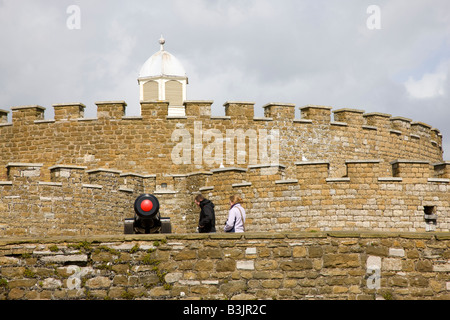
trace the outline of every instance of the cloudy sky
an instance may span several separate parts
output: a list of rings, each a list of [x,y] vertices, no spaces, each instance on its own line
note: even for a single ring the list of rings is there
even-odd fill
[[[223,115],[223,102],[235,100],[255,102],[255,116],[262,116],[262,106],[269,102],[295,103],[298,107],[310,104],[363,109],[367,112],[383,112],[427,123],[441,130],[444,136],[444,159],[450,159],[450,0],[177,0],[154,1],[144,0],[0,0],[0,109],[8,110],[12,106],[36,104],[46,107],[46,118],[53,118],[53,103],[81,102],[86,105],[86,117],[96,117],[95,101],[124,100],[128,103],[127,115],[139,115],[139,91],[137,80],[140,68],[149,57],[159,49],[158,40],[162,33],[166,40],[165,48],[182,62],[189,77],[188,100],[214,100],[213,115]],[[72,9],[74,4],[79,10],[79,16]]]

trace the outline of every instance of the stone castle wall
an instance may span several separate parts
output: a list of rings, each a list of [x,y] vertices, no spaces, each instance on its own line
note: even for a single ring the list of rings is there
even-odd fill
[[[247,214],[246,230],[252,232],[293,231],[366,230],[415,232],[430,231],[450,231],[450,167],[448,163],[433,165],[425,161],[398,160],[391,163],[393,175],[383,176],[381,160],[351,160],[346,163],[347,173],[344,177],[336,178],[329,176],[329,162],[297,162],[295,179],[285,177],[285,166],[250,166],[246,169],[240,168],[226,168],[188,174],[177,174],[159,178],[155,175],[142,175],[107,169],[96,169],[88,170],[84,167],[68,166],[55,166],[50,168],[51,182],[43,181],[42,164],[8,163],[8,179],[0,182],[0,236],[42,236],[123,234],[124,218],[132,218],[134,214],[133,203],[140,194],[151,193],[159,199],[161,216],[171,218],[173,233],[194,233],[197,227],[199,210],[193,203],[194,196],[201,193],[215,203],[217,229],[220,233],[227,217],[229,208],[228,197],[235,194],[241,195]]]
[[[450,231],[450,174],[449,163],[442,160],[442,137],[438,130],[427,125],[404,118],[352,109],[343,109],[332,111],[330,107],[308,106],[301,108],[301,119],[295,119],[295,106],[291,104],[271,103],[264,106],[265,117],[254,118],[254,104],[249,102],[229,102],[225,104],[225,116],[211,116],[211,101],[186,101],[186,117],[168,117],[168,102],[142,102],[140,117],[125,117],[126,103],[122,101],[97,103],[97,119],[84,119],[84,104],[54,104],[55,116],[52,120],[44,119],[44,108],[37,106],[12,107],[12,123],[7,122],[7,112],[0,110],[0,236],[40,236],[114,234],[123,233],[123,219],[132,217],[134,199],[142,193],[153,193],[161,201],[161,215],[171,217],[174,233],[196,232],[198,209],[193,204],[193,197],[201,191],[216,204],[217,224],[219,228],[225,221],[228,211],[228,196],[237,193],[241,194],[248,214],[247,231],[318,230]],[[272,160],[273,142],[270,137],[273,132],[279,135],[278,159]],[[186,155],[181,163],[174,162],[174,149],[177,155]]]
[[[448,248],[450,244],[449,234],[391,233],[352,233],[348,232],[308,233],[265,233],[240,234],[122,236],[28,239],[0,239],[0,300],[78,300],[82,299],[99,300],[129,300],[133,299],[172,300],[210,299],[217,300],[293,299],[406,300],[450,299],[450,258]]]

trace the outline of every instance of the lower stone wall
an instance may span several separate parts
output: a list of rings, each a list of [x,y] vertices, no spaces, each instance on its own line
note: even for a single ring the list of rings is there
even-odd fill
[[[450,299],[450,233],[383,233],[311,232],[307,233],[188,234],[111,236],[33,239],[0,239],[0,300],[59,300],[118,299],[122,300],[139,299],[177,300],[182,299],[261,299],[265,300],[272,299],[355,299],[359,300],[382,299]]]

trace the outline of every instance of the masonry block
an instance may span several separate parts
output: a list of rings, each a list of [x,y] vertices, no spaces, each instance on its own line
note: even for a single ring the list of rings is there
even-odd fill
[[[300,107],[301,113],[301,118],[304,119],[309,120],[313,120],[314,122],[323,123],[330,123],[331,121],[331,107],[324,106],[310,105],[306,105],[308,106]]]
[[[277,103],[270,103],[263,106],[264,110],[264,116],[267,118],[271,118],[274,120],[279,120],[292,121],[295,117],[295,104]]]
[[[146,177],[145,175],[143,182],[144,188],[144,192],[149,193],[151,193],[155,191],[156,189],[156,175],[147,175]]]
[[[285,166],[279,165],[272,165],[268,164],[266,165],[250,165],[248,168],[248,174],[245,180],[254,181],[256,185],[263,181],[276,181],[281,180],[284,174],[285,170]]]
[[[157,119],[166,120],[168,113],[169,102],[165,101],[156,101],[158,102],[150,101],[141,102],[141,115],[143,119]]]
[[[347,172],[346,176],[350,178],[353,182],[362,183],[369,183],[375,181],[379,177],[381,160],[348,160],[346,162]]]
[[[4,110],[0,109],[0,124],[4,123],[8,123],[8,117],[9,111]]]
[[[107,189],[118,189],[120,185],[120,180],[119,182],[121,172],[116,170],[104,169],[94,169],[86,172],[89,176],[89,183],[97,185],[100,185]]]
[[[329,171],[330,163],[325,161],[313,161],[309,162],[299,162],[295,164],[296,166],[297,179],[299,180],[299,183],[305,183],[303,184],[314,183],[314,184],[321,183],[326,184],[326,180],[329,176]]]
[[[12,181],[32,182],[36,182],[40,179],[41,173],[41,169],[43,166],[43,164],[29,163],[9,163],[7,166],[7,175],[9,180]]]
[[[225,184],[230,185],[241,182],[244,180],[245,174],[247,171],[247,169],[231,167],[229,168],[224,168],[212,170],[213,176],[209,177],[208,180],[211,181],[208,185],[212,185],[220,187],[220,186]]]
[[[421,182],[426,183],[431,176],[431,166],[429,161],[417,160],[396,160],[391,162],[392,168],[392,172],[394,177],[401,177],[405,183],[417,183]]]
[[[100,118],[107,119],[121,119],[125,116],[126,108],[127,104],[123,101],[105,101],[101,102],[96,102],[97,108],[97,115],[100,120]]]
[[[431,139],[436,142],[438,146],[442,146],[442,135],[439,129],[435,128],[432,128],[431,131]]]
[[[145,188],[144,183],[144,181],[146,177],[143,175],[136,174],[132,173],[124,173],[119,176],[123,179],[122,180],[123,186],[138,193],[144,193]]]
[[[334,115],[334,120],[337,122],[341,122],[346,123],[350,125],[360,126],[364,124],[364,120],[363,115],[366,112],[363,110],[353,109],[343,108],[345,109],[341,109],[333,111]]]
[[[252,121],[254,117],[254,102],[227,102],[224,104],[225,110],[225,116],[229,116],[233,119]]]
[[[56,121],[66,120],[70,120],[77,119],[85,117],[84,116],[85,105],[81,103],[68,103],[64,104],[53,104],[55,116],[54,117]]]
[[[390,117],[391,125],[392,129],[400,131],[404,133],[409,133],[411,129],[411,124],[412,120],[407,118],[401,117],[392,117],[391,119]]]
[[[84,183],[85,169],[86,171],[87,167],[82,166],[62,165],[58,165],[49,168],[50,172],[51,182],[66,182],[72,185]]]
[[[391,127],[390,121],[391,115],[389,114],[375,112],[373,113],[368,113],[363,115],[363,116],[366,120],[366,124],[369,126],[379,127],[378,128],[390,129]]]
[[[429,139],[431,138],[431,131],[432,127],[429,125],[425,123],[421,122],[412,122],[411,124],[411,128],[412,134],[414,134],[424,138]]]
[[[23,106],[13,107],[11,108],[12,112],[12,117],[13,123],[30,122],[38,121],[40,120],[44,120],[44,113],[46,109],[43,107],[37,105],[33,105],[31,106]]]
[[[210,118],[211,116],[211,107],[213,103],[213,101],[185,101],[184,104],[186,112],[186,116],[188,117],[199,118]]]
[[[434,167],[435,177],[439,178],[450,179],[450,161],[445,161],[447,162],[439,163],[435,164]]]

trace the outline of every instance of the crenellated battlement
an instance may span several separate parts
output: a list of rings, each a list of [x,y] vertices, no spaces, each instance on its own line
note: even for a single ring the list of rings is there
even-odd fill
[[[246,165],[263,164],[267,161],[260,155],[250,158],[250,141],[243,145],[244,150],[234,152],[234,161],[227,158],[227,131],[232,130],[243,130],[244,134],[252,129],[261,143],[260,130],[266,130],[269,134],[275,129],[279,135],[279,157],[285,160],[289,176],[295,171],[293,164],[301,159],[320,160],[327,156],[336,177],[341,176],[345,169],[342,164],[346,158],[362,158],[370,155],[375,158],[382,158],[387,163],[399,158],[410,159],[422,158],[434,162],[442,162],[442,137],[438,130],[424,124],[407,119],[378,113],[366,114],[363,110],[341,109],[333,111],[335,121],[331,121],[332,107],[312,106],[301,107],[301,119],[295,119],[295,104],[269,103],[264,106],[264,117],[254,117],[254,102],[228,102],[224,104],[225,116],[211,116],[212,101],[185,101],[186,116],[168,116],[168,102],[141,102],[141,116],[125,117],[127,104],[123,101],[97,102],[97,118],[84,118],[85,105],[78,103],[54,104],[55,118],[50,120],[44,119],[44,108],[39,106],[12,107],[12,123],[5,122],[8,113],[3,111],[0,126],[0,168],[10,162],[42,162],[47,169],[50,163],[65,163],[90,167],[120,168],[126,172],[135,168],[145,173],[151,165],[159,168],[161,172],[184,173],[199,170],[211,170],[223,165]],[[199,138],[203,146],[201,153],[208,149],[208,143],[202,133],[220,133],[224,141],[222,157],[206,162],[199,158],[197,152],[191,151],[190,161],[183,161],[183,165],[174,165],[171,153],[178,143],[172,139],[175,131],[182,129],[189,137],[192,151],[199,147],[195,134],[199,127],[202,134]],[[0,169],[0,178],[4,178],[6,173]]]
[[[12,123],[8,123],[8,111],[0,110],[0,126],[10,126],[28,124],[32,123],[37,124],[71,121],[81,121],[122,120],[126,121],[133,120],[139,121],[146,120],[162,120],[173,121],[186,119],[201,119],[205,121],[220,120],[237,120],[258,123],[262,121],[272,122],[277,121],[292,122],[293,127],[296,124],[328,124],[332,126],[339,126],[343,130],[349,127],[356,127],[362,130],[387,131],[395,135],[407,137],[413,139],[427,139],[437,147],[442,147],[442,136],[439,130],[427,124],[402,117],[381,113],[367,113],[363,110],[345,108],[334,110],[330,107],[326,106],[309,105],[299,108],[301,112],[301,119],[295,119],[295,104],[283,103],[269,103],[263,106],[264,112],[264,118],[258,118],[254,116],[255,103],[251,102],[228,102],[224,104],[225,116],[211,116],[211,107],[214,101],[186,101],[184,105],[187,116],[168,116],[168,102],[162,101],[141,101],[141,116],[131,117],[125,116],[127,105],[125,101],[104,101],[96,102],[97,118],[84,118],[86,106],[81,103],[64,103],[54,104],[54,119],[44,120],[44,113],[46,108],[36,105],[12,107]]]
[[[222,225],[227,217],[229,205],[226,198],[237,193],[242,195],[248,216],[248,231],[270,231],[286,228],[290,230],[350,230],[409,231],[450,230],[450,163],[431,164],[427,161],[411,160],[398,160],[391,162],[392,175],[383,175],[383,160],[378,159],[346,160],[346,174],[341,177],[330,176],[330,161],[312,161],[296,163],[296,177],[287,177],[285,165],[253,165],[245,168],[233,167],[183,174],[142,174],[102,168],[89,170],[83,166],[59,165],[49,167],[51,181],[42,181],[42,164],[24,163],[11,163],[7,165],[8,179],[0,182],[0,210],[4,213],[0,222],[6,235],[34,235],[41,233],[48,235],[72,234],[81,236],[87,232],[97,232],[111,234],[121,232],[124,218],[133,216],[133,200],[142,193],[150,193],[158,196],[161,206],[161,215],[171,217],[177,233],[194,232],[198,216],[198,210],[191,201],[196,194],[202,193],[215,202],[218,225]],[[437,219],[432,221],[425,219],[425,207],[434,209]],[[23,225],[43,225],[53,226],[47,230],[28,228],[23,229]]]
[[[265,165],[251,165],[246,168],[238,167],[226,167],[209,171],[205,171],[182,174],[141,174],[101,168],[88,170],[87,167],[68,165],[56,165],[49,168],[51,180],[49,183],[59,183],[75,185],[99,185],[103,188],[118,190],[123,187],[128,190],[131,185],[133,191],[140,192],[154,191],[160,184],[167,184],[165,188],[175,191],[176,179],[188,179],[192,177],[199,177],[206,182],[215,181],[217,176],[226,173],[233,181],[238,180],[254,182],[269,176],[276,181],[286,178],[285,172],[286,166],[279,164],[267,164]],[[330,175],[330,161],[310,161],[294,163],[297,169],[295,178],[303,180],[288,180],[297,183],[309,181],[329,182],[346,181],[383,181],[383,179],[399,178],[391,181],[410,183],[450,183],[450,163],[446,162],[434,164],[421,160],[396,160],[391,162],[392,175],[382,175],[382,160],[375,159],[371,160],[345,160],[346,174],[338,179]],[[10,163],[6,166],[8,175],[7,180],[3,181],[6,186],[12,183],[24,184],[22,183],[35,184],[41,182],[43,164],[33,163]],[[231,184],[227,180],[224,184]]]

